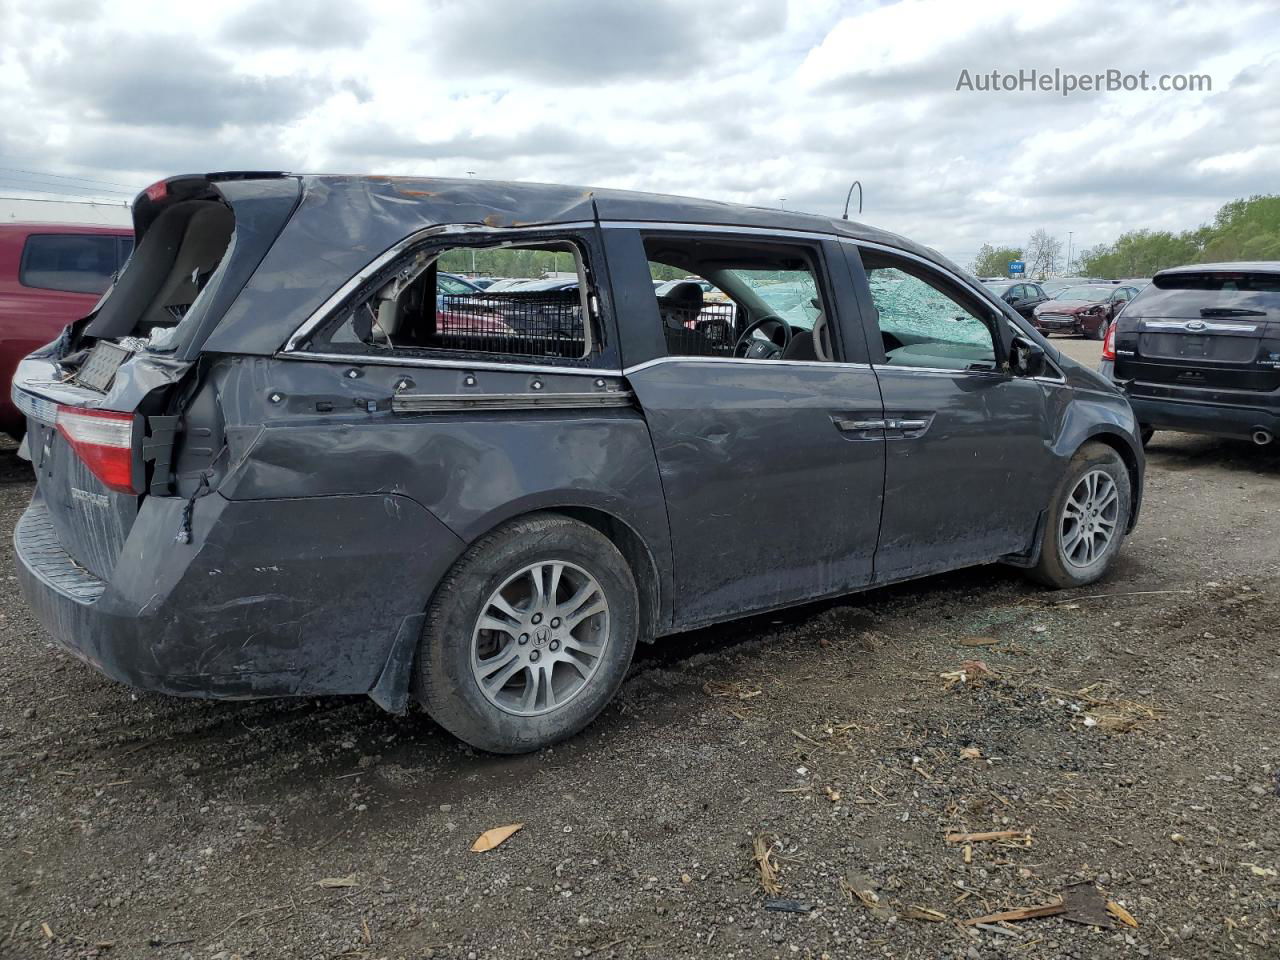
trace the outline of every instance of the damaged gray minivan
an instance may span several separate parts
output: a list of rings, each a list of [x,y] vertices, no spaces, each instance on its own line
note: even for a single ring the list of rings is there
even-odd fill
[[[1141,444],[1129,404],[1110,383],[1064,356],[962,270],[925,248],[867,226],[795,213],[620,191],[464,180],[235,173],[171,178],[146,189],[133,207],[138,246],[130,263],[92,313],[21,364],[13,386],[39,485],[14,534],[21,582],[32,608],[59,644],[116,680],[173,694],[228,698],[360,693],[399,713],[414,699],[461,740],[498,753],[532,750],[580,731],[616,693],[638,641],[753,613],[970,565],[1004,561],[1055,587],[1085,585],[1103,575],[1137,517],[1144,471]],[[439,272],[482,248],[548,257],[573,280],[450,294]],[[655,289],[654,276],[688,277]]]

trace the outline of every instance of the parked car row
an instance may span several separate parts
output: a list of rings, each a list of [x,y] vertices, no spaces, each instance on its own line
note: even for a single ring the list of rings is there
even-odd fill
[[[1102,340],[1110,323],[1138,292],[1136,287],[1105,284],[1086,284],[1064,288],[1053,298],[1037,305],[1033,312],[1032,323],[1043,333],[1064,332],[1096,340]]]
[[[986,287],[1034,325],[1043,334],[1065,333],[1097,340],[1103,339],[1109,324],[1147,281],[1075,281],[1072,277],[1038,282],[1007,280],[983,281]]]

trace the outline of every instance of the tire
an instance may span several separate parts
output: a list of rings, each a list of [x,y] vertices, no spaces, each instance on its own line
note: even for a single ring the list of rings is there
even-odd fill
[[[1095,341],[1105,341],[1107,329],[1109,325],[1109,321],[1104,321],[1097,326],[1088,338]]]
[[[1143,447],[1145,448],[1149,443],[1155,433],[1155,429],[1148,425],[1140,425],[1140,439]]]
[[[413,694],[436,722],[467,744],[494,753],[511,754],[535,751],[578,733],[596,717],[618,691],[633,656],[639,630],[639,598],[631,569],[614,544],[593,527],[557,514],[540,513],[510,521],[474,543],[441,582],[428,608],[414,669]],[[504,629],[482,628],[481,615]]]
[[[1118,452],[1102,443],[1086,443],[1074,455],[1049,504],[1049,516],[1037,564],[1027,572],[1031,578],[1045,585],[1059,589],[1083,586],[1095,582],[1103,576],[1120,548],[1132,508],[1132,490],[1128,471]],[[1099,536],[1087,533],[1079,540],[1071,536],[1081,522],[1068,523],[1065,514],[1069,507],[1074,515],[1080,514],[1079,504],[1084,503],[1087,509],[1106,498],[1112,489],[1115,493],[1113,506],[1107,506],[1092,520],[1096,530],[1110,530],[1110,536],[1104,545],[1099,545]],[[1100,476],[1108,479],[1095,479],[1096,497],[1091,503],[1087,478]],[[1089,551],[1089,545],[1096,547],[1096,554]],[[1080,541],[1086,538],[1091,542],[1088,546]]]

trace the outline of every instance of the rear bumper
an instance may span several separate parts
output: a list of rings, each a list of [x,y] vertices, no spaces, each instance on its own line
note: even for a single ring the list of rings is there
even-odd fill
[[[35,615],[59,646],[118,682],[174,695],[236,699],[290,695],[368,693],[377,685],[409,623],[419,616],[435,583],[461,551],[462,543],[420,506],[402,497],[380,495],[257,501],[229,501],[215,494],[195,502],[191,544],[174,543],[184,500],[147,497],[108,582],[98,579],[68,558],[56,537],[39,493],[15,527],[14,544],[21,590]]]
[[[1132,391],[1132,384],[1118,383],[1124,390],[1139,423],[1153,428],[1184,431],[1248,439],[1260,428],[1280,437],[1280,395],[1272,394],[1235,395],[1230,402],[1222,402],[1222,391],[1215,391],[1215,399],[1211,401],[1199,396],[1198,392],[1174,387],[1150,387],[1137,394]],[[1114,362],[1103,360],[1098,368],[1101,373],[1114,381]],[[1164,391],[1164,396],[1147,394],[1148,389]]]
[[[1274,435],[1280,434],[1280,413],[1262,408],[1199,403],[1181,400],[1129,397],[1139,423],[1159,429],[1167,429],[1210,434],[1248,439],[1260,428]]]

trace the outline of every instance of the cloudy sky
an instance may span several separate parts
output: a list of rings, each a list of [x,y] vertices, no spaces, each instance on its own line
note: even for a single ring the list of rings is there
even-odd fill
[[[187,18],[172,1],[0,0],[0,196],[82,193],[120,197],[171,173],[239,168],[396,173],[565,182],[689,194],[838,215],[853,177],[866,187],[863,219],[929,244],[967,265],[982,242],[1019,245],[1042,226],[1080,249],[1136,227],[1183,229],[1205,222],[1226,199],[1277,190],[1280,149],[1280,32],[1273,2],[1038,2],[653,0],[613,3],[606,0],[269,0],[201,5]],[[1211,92],[957,92],[960,75],[1032,70],[1210,75]]]

